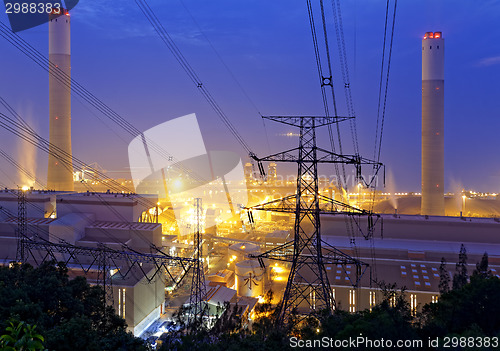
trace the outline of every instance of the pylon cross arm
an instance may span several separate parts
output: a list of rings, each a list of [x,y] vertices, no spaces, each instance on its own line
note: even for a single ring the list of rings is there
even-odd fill
[[[370,212],[341,202],[327,197],[323,195],[318,195],[319,205],[319,214],[336,214],[359,215],[370,215]],[[269,202],[250,207],[246,207],[243,209],[251,210],[270,211],[277,212],[296,213],[296,201],[297,195],[293,194],[282,198],[270,201]],[[309,210],[307,207],[301,208],[301,212],[307,213],[308,212],[312,213],[316,210],[310,206]],[[311,196],[311,201],[315,201],[314,196]],[[301,197],[307,199],[306,194]]]
[[[342,122],[353,118],[355,117],[341,116],[332,116],[328,117],[322,116],[262,116],[262,118],[289,125],[297,127],[303,127],[301,126],[312,124],[313,121],[315,127],[325,126],[331,124]]]

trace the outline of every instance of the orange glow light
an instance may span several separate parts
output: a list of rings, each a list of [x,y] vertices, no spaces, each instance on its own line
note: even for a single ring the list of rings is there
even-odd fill
[[[434,38],[438,39],[442,37],[442,32],[426,32],[423,39],[430,39]]]
[[[426,32],[424,36],[424,39],[432,38],[434,37],[434,33],[432,32]]]

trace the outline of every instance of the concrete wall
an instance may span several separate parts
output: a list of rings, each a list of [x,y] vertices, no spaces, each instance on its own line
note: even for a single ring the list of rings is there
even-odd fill
[[[53,221],[49,226],[49,241],[59,243],[61,239],[73,245],[85,235],[85,228],[91,224],[94,220],[95,216],[93,214],[85,213],[70,213]]]
[[[350,311],[350,291],[355,291],[354,311],[359,311],[370,308],[370,292],[375,293],[375,304],[379,304],[384,298],[382,291],[374,288],[364,288],[355,289],[351,287],[339,286],[332,285],[332,288],[335,292],[335,297],[337,308],[346,311]],[[435,292],[427,292],[412,290],[407,290],[405,293],[405,298],[408,302],[413,294],[416,298],[416,307],[419,312],[424,305],[432,302],[432,298],[439,298],[439,294]]]
[[[27,218],[45,218],[49,216],[55,208],[56,200],[56,193],[52,192],[42,191],[34,190],[36,191],[27,191],[26,193],[27,207],[26,205]],[[0,190],[0,206],[10,213],[14,216],[17,216],[18,212],[18,205],[17,190]],[[7,214],[1,213],[0,218],[6,219]]]
[[[490,219],[477,219],[475,218],[464,220],[454,217],[429,217],[429,219],[419,216],[400,216],[400,218],[395,218],[389,215],[383,216],[383,233],[382,230],[381,221],[377,222],[375,236],[380,238],[383,234],[383,239],[400,239],[430,241],[448,241],[462,243],[470,242],[477,243],[500,244],[500,223]],[[343,216],[323,216],[321,219],[322,234],[332,236],[347,236],[345,222]],[[366,231],[367,227],[367,216],[358,220],[361,228]]]
[[[158,200],[157,195],[140,195],[104,193],[89,193],[79,193],[63,195],[57,197],[57,213],[58,217],[70,213],[94,213],[97,220],[101,221],[132,222],[138,222],[142,212],[147,210],[148,206],[155,207]],[[142,197],[139,200],[138,196]]]
[[[107,221],[121,221],[136,222],[139,217],[135,218],[134,213],[134,203],[131,201],[114,201],[110,199],[104,202],[95,197],[92,199],[86,199],[85,196],[80,195],[75,197],[67,198],[66,197],[57,199],[57,213],[58,217],[64,216],[70,213],[92,213],[96,215],[96,220]],[[111,209],[108,205],[112,205]]]
[[[149,283],[145,277],[137,280],[135,284],[130,283],[130,281],[123,285],[119,285],[120,279],[113,279],[114,307],[118,314],[123,306],[119,305],[123,297],[119,297],[119,291],[125,289],[125,319],[128,326],[127,330],[134,333],[136,336],[142,333],[142,331],[154,321],[161,311],[161,307],[165,300],[165,286],[162,280],[158,276],[154,282]]]

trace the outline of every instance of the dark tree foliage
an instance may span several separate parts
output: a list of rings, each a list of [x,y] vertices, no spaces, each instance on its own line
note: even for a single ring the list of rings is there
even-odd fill
[[[186,334],[174,340],[163,343],[161,350],[201,350],[206,351],[267,350],[271,351],[292,350],[289,338],[294,337],[304,340],[321,339],[325,337],[335,340],[344,340],[361,336],[374,340],[423,340],[424,344],[430,338],[460,336],[469,337],[500,336],[500,279],[492,276],[476,274],[461,289],[455,289],[441,295],[439,302],[425,305],[422,312],[413,316],[405,295],[405,288],[398,288],[395,284],[377,283],[384,297],[371,311],[367,310],[351,313],[338,309],[332,314],[321,312],[303,319],[295,328],[289,330],[275,324],[275,310],[269,302],[258,307],[263,316],[254,322],[250,329],[235,320],[240,317],[236,308],[226,306],[227,315],[222,319],[215,331],[205,330],[198,334]],[[484,262],[477,265],[484,271]]]
[[[462,244],[453,285],[453,290],[449,290],[450,280],[444,257],[441,261],[440,272],[440,288],[443,292],[438,302],[425,305],[420,313],[412,313],[405,292],[405,287],[399,288],[395,285],[382,282],[376,283],[383,296],[382,300],[373,309],[350,313],[342,310],[339,303],[333,314],[321,311],[304,318],[297,313],[292,313],[290,318],[296,322],[295,326],[289,329],[275,323],[277,312],[272,303],[272,293],[266,297],[267,301],[256,308],[256,314],[261,315],[248,329],[245,323],[241,323],[241,313],[236,306],[224,305],[224,312],[215,324],[214,329],[204,329],[198,333],[191,334],[187,333],[182,336],[164,343],[161,350],[221,350],[225,351],[240,350],[292,350],[290,338],[295,337],[301,340],[321,340],[325,337],[332,340],[342,340],[355,339],[361,335],[371,340],[423,340],[424,344],[430,339],[449,337],[487,337],[500,336],[500,279],[494,276],[488,268],[488,256],[485,252],[468,283],[467,266],[467,253]]]
[[[9,326],[5,330],[4,334],[0,335],[0,350],[5,351],[18,351],[16,350],[31,351],[43,350],[45,349],[43,345],[44,339],[36,330],[36,326],[32,326],[23,322],[20,322],[12,318],[8,322]]]
[[[471,277],[471,279],[476,279],[478,278],[483,279],[492,277],[493,273],[489,269],[488,256],[487,252],[485,252],[482,257],[480,262],[476,263],[476,268],[473,273]]]
[[[440,277],[439,286],[439,291],[441,294],[446,293],[450,290],[450,276],[448,271],[446,268],[446,261],[444,257],[441,259],[441,263],[439,269],[439,279]]]
[[[166,333],[160,338],[161,342],[160,351],[173,350],[181,351],[210,350],[222,350],[226,351],[239,350],[269,350],[271,351],[288,350],[288,339],[281,329],[276,327],[274,323],[274,316],[275,310],[270,303],[272,299],[272,292],[268,292],[265,297],[267,303],[262,304],[257,308],[258,312],[267,316],[254,321],[252,331],[248,327],[247,323],[242,323],[246,320],[246,316],[242,315],[242,307],[237,305],[227,303],[217,308],[217,314],[221,315],[216,319],[211,328],[200,326],[197,332],[193,332],[187,324],[184,315],[185,309],[182,308],[174,314],[174,322],[182,328],[179,331]]]
[[[59,351],[65,351],[86,350],[90,351],[117,350],[147,350],[145,344],[131,334],[126,332],[126,325],[124,320],[116,314],[111,306],[106,306],[104,294],[102,288],[97,286],[90,286],[82,276],[69,280],[67,268],[63,265],[46,262],[36,269],[27,264],[9,267],[0,267],[0,328],[4,331],[8,318],[14,318],[32,325],[36,325],[39,333],[45,337],[45,347],[50,350]]]
[[[211,333],[215,335],[220,335],[224,333],[233,333],[241,330],[242,324],[242,307],[235,304],[232,307],[230,303],[226,302],[223,308],[223,312],[217,320],[215,324],[211,330]]]
[[[468,280],[467,263],[467,255],[466,250],[464,245],[462,243],[460,250],[458,263],[456,265],[456,272],[453,277],[453,289],[460,289],[466,285]]]
[[[412,325],[413,317],[412,318],[410,307],[406,297],[405,287],[398,288],[395,284],[389,284],[382,281],[376,284],[382,292],[383,298],[381,302],[373,308],[371,312],[368,310],[361,311],[355,314],[344,312],[338,312],[332,316],[334,320],[343,322],[339,326],[337,323],[337,330],[332,330],[324,335],[335,335],[334,339],[345,339],[350,337],[355,338],[361,334],[371,339],[378,339],[383,338],[387,340],[409,339],[416,339],[418,336]],[[332,327],[327,323],[323,323],[325,328]]]
[[[424,324],[422,331],[423,335],[431,337],[440,336],[444,336],[452,334],[469,335],[477,335],[498,336],[500,333],[500,279],[493,277],[488,277],[482,278],[478,276],[460,289],[455,289],[447,293],[441,295],[438,303],[426,305],[423,310]]]

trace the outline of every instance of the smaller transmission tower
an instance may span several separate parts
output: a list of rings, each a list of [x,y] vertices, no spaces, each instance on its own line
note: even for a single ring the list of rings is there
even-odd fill
[[[202,322],[204,311],[203,301],[206,295],[202,249],[202,236],[201,232],[202,214],[202,198],[195,198],[194,203],[194,217],[195,221],[194,226],[194,238],[193,242],[194,246],[194,252],[193,259],[195,259],[193,266],[192,284],[191,286],[190,303],[189,324],[198,324]]]
[[[112,277],[110,271],[110,266],[107,253],[105,252],[106,247],[101,243],[99,243],[96,252],[98,268],[97,275],[97,285],[102,286],[105,296],[105,300],[107,304],[113,306],[114,302],[112,281]]]
[[[26,194],[26,189],[22,188],[18,188],[18,215],[17,222],[18,220],[17,237],[17,247],[16,258],[17,262],[24,263],[25,259],[24,248],[24,243],[23,239],[27,236],[27,225]]]

